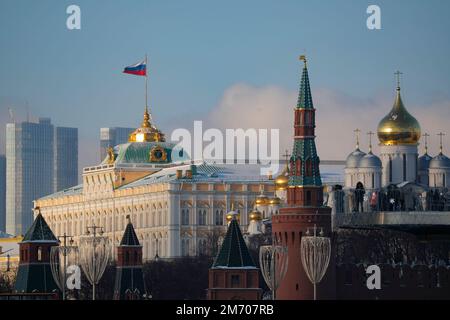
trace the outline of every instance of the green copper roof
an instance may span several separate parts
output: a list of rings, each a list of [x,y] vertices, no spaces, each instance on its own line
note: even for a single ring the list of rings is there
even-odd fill
[[[123,237],[120,243],[120,246],[140,246],[140,244],[138,238],[136,234],[133,226],[131,222],[129,222],[126,227]]]
[[[34,221],[32,225],[25,235],[22,242],[29,242],[38,241],[45,242],[43,241],[52,242],[59,242],[55,236],[46,222],[42,215],[39,213]]]
[[[294,186],[300,186],[298,185],[307,186],[321,186],[322,184],[319,168],[320,160],[317,154],[315,142],[312,138],[308,138],[304,139],[299,139],[295,140],[292,154],[291,159],[291,163],[301,159],[301,175],[291,175],[289,178],[289,185]],[[309,160],[312,162],[312,173],[310,176],[306,176],[306,161]]]
[[[212,268],[233,268],[256,267],[256,266],[249,252],[245,242],[242,235],[239,225],[236,219],[232,219],[229,226],[221,248],[213,264]]]
[[[303,69],[300,87],[297,105],[297,108],[312,109],[314,108],[312,98],[310,87],[308,72],[306,65],[305,65]]]

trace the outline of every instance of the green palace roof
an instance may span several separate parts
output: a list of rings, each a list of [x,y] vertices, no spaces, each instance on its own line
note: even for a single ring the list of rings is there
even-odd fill
[[[42,215],[39,213],[34,221],[32,225],[23,238],[22,242],[59,242],[55,236],[46,222]]]
[[[249,252],[246,244],[244,240],[237,220],[234,217],[231,221],[229,226],[221,248],[213,264],[212,268],[257,268]]]

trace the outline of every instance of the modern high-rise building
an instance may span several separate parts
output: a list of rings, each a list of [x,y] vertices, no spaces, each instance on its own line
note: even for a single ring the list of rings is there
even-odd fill
[[[108,147],[113,147],[120,144],[127,143],[130,135],[135,129],[134,128],[111,127],[113,128],[100,128],[100,161],[104,160],[107,154]]]
[[[21,235],[30,227],[33,221],[32,208],[34,198],[42,196],[52,193],[54,189],[53,179],[54,175],[54,128],[49,118],[40,118],[38,123],[25,122],[21,123],[7,123],[6,129],[6,232],[13,235]]]
[[[0,231],[5,232],[6,216],[6,159],[5,155],[0,155]]]
[[[32,207],[34,199],[44,196],[77,183],[78,151],[78,144],[77,129],[54,127],[49,118],[40,118],[38,123],[27,122],[17,123],[8,123],[6,127],[6,232],[13,235],[22,235],[31,225],[33,221]]]
[[[56,127],[54,131],[54,166],[55,170],[54,175],[54,192],[56,192],[73,186],[78,184],[78,129],[76,128]]]

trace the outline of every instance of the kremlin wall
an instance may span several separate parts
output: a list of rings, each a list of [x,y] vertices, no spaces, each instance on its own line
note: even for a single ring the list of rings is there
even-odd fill
[[[276,292],[276,300],[375,299],[450,299],[450,219],[448,185],[450,178],[450,161],[441,149],[439,155],[419,157],[418,146],[421,135],[420,124],[407,110],[402,101],[399,81],[393,108],[379,123],[378,132],[381,153],[379,157],[372,153],[372,142],[367,153],[360,150],[358,136],[356,149],[346,158],[344,185],[324,186],[320,169],[320,158],[315,145],[316,112],[311,91],[306,57],[300,56],[303,62],[298,99],[293,115],[293,147],[284,170],[276,178],[245,174],[231,165],[227,167],[204,163],[195,164],[173,163],[169,157],[174,146],[166,142],[163,133],[155,127],[146,107],[142,125],[131,134],[128,143],[112,147],[102,164],[84,169],[82,184],[36,200],[34,228],[45,228],[46,239],[37,238],[34,229],[29,231],[21,243],[21,257],[15,291],[24,293],[55,287],[47,277],[36,287],[25,275],[31,273],[38,278],[49,268],[46,254],[38,262],[44,265],[40,270],[28,262],[36,260],[37,249],[46,241],[48,246],[57,245],[55,234],[70,233],[77,245],[87,226],[102,226],[112,243],[111,256],[119,259],[114,298],[119,299],[139,299],[147,289],[142,285],[143,274],[128,271],[159,260],[172,261],[183,257],[205,255],[210,233],[220,234],[217,253],[209,269],[207,299],[263,299],[261,266],[251,255],[248,247],[258,248],[257,236],[266,236],[275,245],[287,248],[287,271]],[[331,254],[323,277],[315,289],[302,262],[302,240],[314,229],[323,237],[331,239]],[[381,289],[368,289],[366,268],[370,265],[379,265],[381,272]],[[376,216],[372,223],[359,225],[357,217]],[[411,222],[410,216],[419,216],[423,220],[438,218],[425,224]],[[334,223],[343,217],[346,223]],[[128,254],[137,257],[132,262]],[[391,216],[397,217],[393,223]]]

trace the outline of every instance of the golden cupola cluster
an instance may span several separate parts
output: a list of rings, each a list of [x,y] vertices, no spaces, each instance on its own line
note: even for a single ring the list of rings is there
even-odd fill
[[[151,124],[150,119],[150,115],[146,106],[145,110],[143,120],[141,127],[137,128],[134,132],[130,134],[129,138],[129,142],[165,142],[165,137],[163,133],[153,125]]]
[[[396,98],[392,109],[380,122],[378,126],[378,137],[381,145],[416,145],[421,137],[421,129],[419,123],[405,108],[400,95],[400,88],[398,85],[397,90]]]
[[[249,214],[249,221],[260,221],[264,218],[263,217],[262,213],[255,208]]]
[[[263,194],[261,194],[257,196],[256,201],[255,200],[256,205],[261,205],[263,206],[269,204],[269,198]]]

